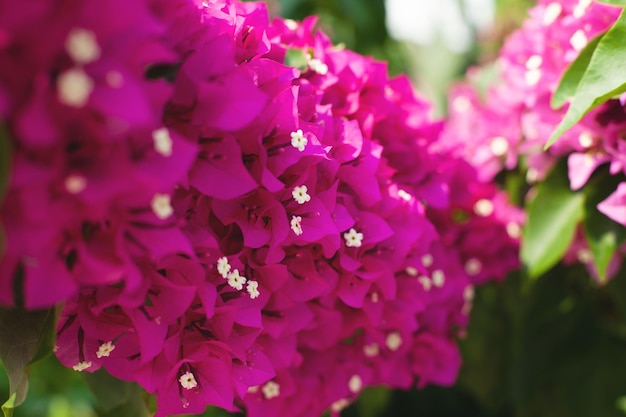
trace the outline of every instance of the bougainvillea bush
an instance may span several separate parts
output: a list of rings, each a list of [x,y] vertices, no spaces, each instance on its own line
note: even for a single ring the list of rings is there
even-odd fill
[[[336,46],[315,27],[316,19],[270,21],[264,4],[229,1],[166,0],[85,2],[3,0],[0,4],[0,110],[3,144],[9,165],[2,212],[4,252],[0,264],[0,295],[3,329],[1,354],[11,380],[11,397],[4,407],[8,413],[25,398],[24,368],[51,348],[62,365],[81,373],[106,372],[121,381],[135,382],[157,398],[156,416],[202,413],[208,404],[254,416],[319,416],[327,409],[336,414],[353,401],[365,386],[403,387],[454,384],[461,361],[456,342],[467,326],[475,285],[502,278],[518,265],[518,240],[524,216],[462,156],[452,152],[441,134],[444,124],[429,117],[430,105],[415,93],[406,77],[388,78],[385,64]],[[54,339],[44,335],[49,327],[56,329]],[[27,328],[21,340],[12,329]]]

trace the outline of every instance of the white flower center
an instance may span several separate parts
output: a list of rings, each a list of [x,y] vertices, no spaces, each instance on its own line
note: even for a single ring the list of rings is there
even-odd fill
[[[84,106],[88,101],[90,95],[94,88],[94,82],[82,69],[74,68],[61,73],[57,79],[58,97],[60,102],[68,106],[80,108]]]
[[[328,72],[328,66],[320,60],[316,58],[308,60],[308,64],[311,70],[312,70],[318,74],[322,75],[326,75]]]
[[[223,278],[227,279],[229,273],[231,269],[231,265],[230,265],[227,257],[220,257],[217,261],[217,268],[218,272]]]
[[[421,276],[417,278],[418,281],[422,286],[425,291],[428,292],[430,291],[432,287],[432,283],[431,279],[426,276]]]
[[[304,151],[306,146],[308,142],[307,138],[305,138],[302,130],[298,129],[297,131],[291,133],[291,145],[295,148],[302,152]]]
[[[310,201],[311,200],[311,196],[307,193],[308,189],[306,185],[301,185],[303,186],[297,186],[293,189],[292,194],[293,197],[295,201],[299,204],[303,204]]]
[[[562,7],[560,3],[554,2],[547,5],[544,11],[543,22],[543,26],[548,26],[556,21],[556,20],[560,15],[562,11]]]
[[[346,244],[346,246],[351,247],[361,247],[362,245],[363,238],[364,238],[362,233],[357,232],[353,227],[349,231],[343,234]]]
[[[167,194],[156,193],[153,197],[151,204],[152,211],[159,219],[163,220],[169,218],[173,213],[173,209],[171,203],[170,196]]]
[[[532,70],[540,68],[543,62],[542,56],[538,55],[533,55],[528,58],[528,59],[525,64],[525,65],[528,70]]]
[[[243,285],[246,284],[247,279],[243,276],[241,276],[238,270],[239,269],[234,269],[233,271],[229,273],[227,277],[229,285],[237,290],[241,290],[243,289]]]
[[[67,191],[71,194],[77,194],[81,192],[86,188],[87,182],[86,178],[83,176],[75,174],[68,176],[65,180],[64,184]]]
[[[100,345],[98,351],[96,352],[97,358],[108,357],[110,356],[111,352],[115,349],[115,345],[111,342],[113,341],[109,341]]]
[[[357,374],[354,374],[350,379],[348,383],[349,390],[354,394],[356,394],[362,390],[363,384],[362,378]]]
[[[343,398],[332,403],[330,407],[332,412],[336,413],[340,413],[343,410],[350,405],[349,399]]]
[[[403,199],[403,200],[408,202],[411,201],[412,197],[412,195],[404,190],[400,189],[398,192],[398,196]]]
[[[588,41],[587,37],[585,33],[582,29],[580,29],[574,33],[570,39],[570,43],[574,50],[578,52],[582,50],[587,45]]]
[[[584,132],[579,135],[579,136],[578,140],[580,145],[584,148],[588,148],[592,146],[594,142],[593,136],[588,132]]]
[[[506,224],[506,231],[509,237],[513,238],[511,239],[516,239],[520,237],[521,233],[521,228],[518,224],[513,222],[510,222]]]
[[[530,87],[537,85],[540,80],[542,76],[542,73],[540,69],[532,69],[525,72],[525,78],[526,84]]]
[[[445,275],[443,271],[441,270],[434,270],[432,274],[432,281],[433,285],[439,288],[443,287],[445,284]]]
[[[580,0],[578,4],[576,6],[573,11],[573,15],[575,18],[579,18],[583,16],[590,5],[591,4],[591,0]]]
[[[247,282],[247,288],[246,286],[247,291],[249,294],[251,299],[255,299],[259,297],[260,296],[260,292],[258,290],[258,283],[259,282],[251,280]]]
[[[458,96],[452,101],[452,106],[455,111],[459,113],[464,113],[468,111],[472,106],[471,102],[467,97],[463,96]]]
[[[385,343],[387,348],[392,351],[397,351],[401,346],[403,342],[402,338],[399,332],[392,332],[387,335]]]
[[[301,224],[302,219],[301,216],[292,216],[290,223],[291,229],[297,237],[303,234],[303,230]]]
[[[464,289],[463,298],[464,296],[464,301],[468,302],[472,302],[474,298],[475,294],[475,291],[474,286],[470,285],[469,285]]]
[[[481,261],[475,258],[471,258],[467,260],[467,261],[464,268],[467,274],[471,276],[475,276],[480,273],[482,269],[482,266]]]
[[[299,27],[298,26],[297,22],[291,19],[285,19],[284,22],[286,27],[291,30],[295,30]]]
[[[163,156],[168,157],[172,155],[173,142],[167,128],[163,127],[153,131],[152,136],[154,144],[154,148],[157,152]]]
[[[188,371],[182,375],[180,376],[179,381],[180,385],[184,388],[188,390],[195,389],[198,385],[198,384],[193,373],[192,373]]]
[[[269,400],[278,397],[280,394],[280,385],[274,381],[268,381],[268,382],[264,384],[262,388],[262,392],[265,398]]]
[[[95,35],[92,31],[74,27],[68,35],[65,44],[65,48],[72,59],[78,64],[85,64],[96,61],[102,54]]]
[[[79,362],[72,367],[75,371],[81,372],[91,367],[92,366],[92,362],[90,361],[82,361],[80,362]]]
[[[593,258],[592,252],[588,249],[579,249],[576,254],[578,261],[584,264],[586,264],[592,262]]]
[[[494,210],[493,203],[489,200],[485,199],[481,199],[476,202],[474,206],[474,212],[479,216],[483,217],[487,217],[492,214]]]

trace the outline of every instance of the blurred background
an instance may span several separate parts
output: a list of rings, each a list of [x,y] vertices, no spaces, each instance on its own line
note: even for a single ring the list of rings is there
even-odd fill
[[[382,388],[367,389],[358,402],[342,412],[344,417],[626,417],[626,274],[622,273],[607,285],[600,287],[594,284],[583,267],[557,267],[534,282],[521,275],[514,275],[502,283],[494,283],[478,289],[467,337],[461,341],[464,363],[459,380],[453,388],[429,387],[421,391],[395,392]],[[320,16],[320,27],[338,43],[343,43],[349,48],[388,62],[390,74],[408,73],[420,91],[434,101],[438,114],[445,115],[445,94],[449,85],[462,77],[467,68],[476,64],[489,65],[506,36],[521,24],[532,1],[523,0],[269,0],[271,13],[296,20],[314,14]],[[29,396],[25,404],[16,409],[15,417],[95,417],[96,401],[80,374],[62,367],[51,357],[33,368]],[[4,373],[0,371],[0,403],[6,400],[9,385]],[[225,417],[228,413],[210,408],[204,417]]]

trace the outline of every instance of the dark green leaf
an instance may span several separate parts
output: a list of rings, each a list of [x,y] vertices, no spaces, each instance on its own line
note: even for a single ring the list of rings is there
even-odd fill
[[[99,417],[146,417],[150,415],[147,405],[143,399],[144,391],[138,384],[120,380],[112,376],[102,369],[92,373],[84,373],[83,376],[96,399],[96,408]]]
[[[14,408],[20,405],[25,400],[28,389],[28,376],[30,365],[52,351],[54,340],[56,316],[54,309],[35,311],[26,311],[19,309],[4,310],[0,308],[0,357],[9,378],[10,388],[9,399],[2,407],[5,417],[12,416]]]
[[[586,70],[579,82],[576,92],[564,118],[550,137],[545,147],[547,149],[566,131],[573,126],[590,110],[626,90],[626,76],[620,69],[626,61],[626,46],[623,41],[626,37],[626,12],[623,10],[618,20],[601,39],[592,55]]]
[[[386,408],[391,398],[392,393],[388,388],[382,387],[369,387],[360,396],[357,402],[357,405],[360,417],[376,417]]]
[[[583,221],[585,237],[592,253],[595,266],[601,281],[605,282],[607,278],[607,269],[611,259],[617,250],[626,240],[626,228],[610,219],[605,215],[597,210],[597,204],[609,196],[616,188],[622,178],[615,176],[609,176],[605,169],[597,177],[584,188],[585,198],[585,209]]]
[[[557,89],[553,94],[551,98],[551,106],[556,109],[564,105],[569,99],[575,95],[579,84],[590,62],[592,56],[600,40],[605,34],[601,34],[590,41],[587,45],[581,52],[574,62],[570,65],[562,77]]]
[[[578,224],[582,218],[584,199],[582,192],[570,191],[566,164],[559,164],[550,174],[547,179],[536,187],[537,194],[528,206],[527,222],[523,231],[521,254],[522,261],[531,277],[536,278],[556,264],[561,258],[569,246],[574,236]]]

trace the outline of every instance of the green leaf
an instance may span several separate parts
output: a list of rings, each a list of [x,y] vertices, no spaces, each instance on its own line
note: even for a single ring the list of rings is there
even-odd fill
[[[51,352],[54,342],[56,315],[54,309],[35,311],[25,311],[20,309],[0,310],[0,357],[8,375],[10,388],[9,399],[2,406],[5,417],[10,417],[14,408],[18,406],[24,402],[28,389],[28,376],[31,365]]]
[[[620,6],[625,6],[626,4],[626,0],[596,0],[596,2],[606,4]]]
[[[581,80],[589,65],[592,55],[595,51],[598,44],[604,35],[603,33],[591,40],[581,52],[574,62],[570,65],[562,77],[556,91],[553,94],[551,98],[551,105],[554,109],[559,108],[565,104],[570,98],[574,96]]]
[[[545,149],[549,148],[562,134],[576,124],[590,110],[626,90],[626,76],[620,69],[626,61],[626,46],[623,41],[626,37],[626,11],[622,11],[618,20],[599,41],[586,69],[578,84],[576,92],[565,116],[547,142]]]
[[[605,199],[614,191],[621,180],[621,177],[609,175],[606,169],[588,183],[584,189],[585,197],[585,208],[583,222],[586,239],[592,253],[594,264],[601,282],[606,282],[607,278],[607,269],[611,259],[620,246],[626,241],[626,228],[610,219],[605,215],[597,210],[597,204]]]
[[[96,409],[99,417],[147,417],[151,415],[143,398],[144,391],[138,384],[120,380],[112,376],[102,369],[92,373],[84,373],[83,376],[96,399]]]
[[[381,414],[381,413],[387,406],[393,393],[387,388],[383,387],[371,387],[366,389],[359,397],[357,404],[360,417],[375,417]]]
[[[584,196],[581,192],[570,191],[566,164],[562,163],[555,167],[546,180],[536,187],[536,196],[528,205],[527,211],[528,215],[527,222],[524,228],[521,251],[521,258],[531,278],[535,278],[548,270],[559,261],[569,246],[574,236],[577,226],[583,215]]]
[[[286,53],[285,58],[284,64],[291,67],[296,68],[302,71],[307,70],[308,62],[305,50],[299,49],[288,49]]]

